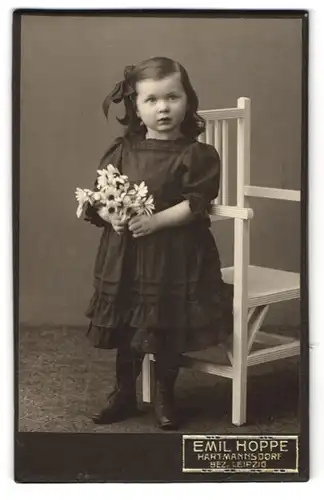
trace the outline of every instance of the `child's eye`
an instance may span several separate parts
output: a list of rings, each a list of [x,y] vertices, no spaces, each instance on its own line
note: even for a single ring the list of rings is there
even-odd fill
[[[149,96],[146,100],[146,102],[148,102],[152,103],[156,101],[156,98],[152,96],[150,98]]]
[[[174,100],[178,99],[178,96],[176,95],[170,95],[169,98],[170,100]]]

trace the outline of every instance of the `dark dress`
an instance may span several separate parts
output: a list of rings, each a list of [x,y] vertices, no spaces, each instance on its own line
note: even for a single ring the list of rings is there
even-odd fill
[[[154,196],[156,213],[188,199],[195,218],[192,222],[176,227],[164,229],[140,238],[133,238],[131,232],[127,230],[119,236],[109,224],[102,220],[91,205],[87,209],[85,219],[103,229],[94,268],[94,293],[86,313],[91,320],[87,334],[95,347],[111,349],[128,342],[139,351],[154,353],[164,349],[183,352],[201,349],[219,343],[232,331],[232,287],[222,282],[220,257],[210,227],[208,212],[211,200],[217,197],[220,177],[220,160],[217,151],[211,146],[186,138],[176,140],[136,139],[119,138],[111,146],[100,163],[100,168],[112,164],[128,177],[131,183],[144,181],[148,187],[148,192]]]

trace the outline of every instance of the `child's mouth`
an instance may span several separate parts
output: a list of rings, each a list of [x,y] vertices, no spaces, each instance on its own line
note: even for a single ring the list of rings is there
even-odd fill
[[[171,119],[169,118],[160,118],[159,120],[158,118],[158,123],[161,124],[166,124],[171,122]]]

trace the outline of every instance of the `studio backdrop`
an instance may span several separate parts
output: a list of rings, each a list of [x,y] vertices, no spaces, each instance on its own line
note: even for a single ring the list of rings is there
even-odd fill
[[[124,67],[152,56],[166,56],[177,60],[186,67],[200,99],[199,109],[235,107],[238,97],[250,97],[252,108],[251,180],[254,185],[300,190],[301,147],[302,19],[261,19],[169,18],[162,15],[158,17],[117,17],[40,16],[23,16],[21,31],[21,91],[19,292],[20,322],[26,324],[84,325],[87,321],[84,312],[92,292],[92,271],[100,230],[76,218],[75,187],[92,187],[100,158],[113,139],[122,132],[114,116],[123,116],[123,107],[112,108],[108,125],[101,108],[102,101],[122,75]],[[254,217],[251,229],[251,264],[300,272],[300,204],[269,200],[253,200]],[[233,221],[223,221],[212,224],[224,267],[233,263]],[[271,324],[299,325],[299,302],[291,301],[274,307],[266,322]],[[230,137],[231,197],[235,194],[236,141],[232,131]]]

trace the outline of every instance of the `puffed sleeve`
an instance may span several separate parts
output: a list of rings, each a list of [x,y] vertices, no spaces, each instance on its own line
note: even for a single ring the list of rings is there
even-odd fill
[[[183,177],[182,188],[182,192],[183,198],[188,200],[193,214],[198,216],[208,214],[210,207],[210,202],[218,196],[220,180],[220,158],[218,153],[213,146],[198,142],[192,145],[184,162],[185,170]]]
[[[98,169],[101,169],[110,164],[114,165],[116,168],[120,169],[121,160],[122,156],[123,144],[123,138],[117,138],[110,146],[101,159],[99,163]],[[84,220],[98,227],[103,227],[107,226],[107,222],[101,218],[98,214],[96,209],[89,203],[87,203],[84,216]],[[93,189],[96,190],[97,188],[96,178],[94,182]]]

